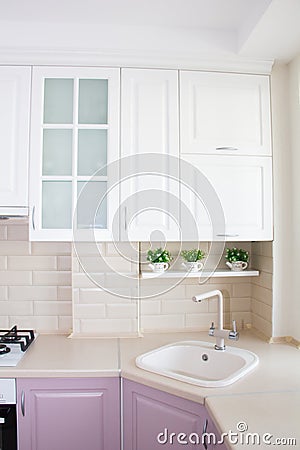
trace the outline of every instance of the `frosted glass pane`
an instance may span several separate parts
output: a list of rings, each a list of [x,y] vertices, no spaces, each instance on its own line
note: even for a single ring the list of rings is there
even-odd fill
[[[79,101],[78,122],[81,124],[107,124],[108,98],[108,80],[90,79],[85,79],[83,80],[79,80]]]
[[[43,140],[43,175],[72,175],[72,130],[66,129],[44,129]]]
[[[45,79],[44,90],[44,123],[70,124],[73,123],[73,79]]]
[[[107,149],[107,130],[78,130],[78,175],[93,175],[98,169],[97,175],[106,175]],[[99,170],[103,168],[103,170]]]
[[[72,229],[72,182],[66,181],[43,181],[42,186],[42,228],[47,229],[51,229],[55,228],[60,229]]]
[[[107,200],[106,196],[107,186],[107,182],[95,182],[91,181],[89,182],[78,182],[78,191],[77,214],[78,228],[94,228],[107,229]]]

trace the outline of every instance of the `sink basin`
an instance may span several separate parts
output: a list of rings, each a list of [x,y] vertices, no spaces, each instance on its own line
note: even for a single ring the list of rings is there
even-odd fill
[[[205,387],[221,387],[226,386],[235,382],[248,373],[258,364],[259,359],[254,353],[240,348],[232,347],[226,347],[226,351],[218,351],[214,349],[214,344],[200,341],[183,341],[164,346],[139,356],[136,359],[136,364],[139,368],[188,383]]]

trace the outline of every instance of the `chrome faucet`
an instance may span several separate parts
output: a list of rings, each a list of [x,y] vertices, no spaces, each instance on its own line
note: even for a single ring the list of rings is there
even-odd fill
[[[216,296],[218,297],[218,327],[216,329],[213,321],[211,325],[209,331],[209,336],[213,336],[217,338],[216,339],[215,349],[218,350],[224,351],[226,347],[225,346],[225,338],[238,341],[239,337],[236,327],[236,322],[237,321],[233,320],[233,325],[232,330],[227,330],[223,328],[223,296],[221,290],[215,290],[205,293],[196,295],[191,298],[195,302],[201,302],[202,300],[209,299]]]

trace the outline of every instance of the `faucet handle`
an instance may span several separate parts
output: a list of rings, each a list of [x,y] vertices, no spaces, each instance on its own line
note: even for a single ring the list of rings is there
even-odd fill
[[[236,340],[236,342],[239,338],[239,332],[237,330],[236,324],[236,320],[233,320],[232,323],[232,329],[229,333],[229,339]]]
[[[214,322],[212,322],[209,330],[209,336],[214,336],[215,326],[214,327]]]
[[[232,323],[232,331],[236,333],[237,332],[236,321],[237,320],[233,320]]]

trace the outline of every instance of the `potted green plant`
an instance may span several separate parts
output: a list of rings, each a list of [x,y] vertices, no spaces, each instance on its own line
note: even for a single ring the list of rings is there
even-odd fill
[[[147,255],[147,260],[150,262],[149,267],[155,272],[163,272],[168,269],[169,265],[169,263],[172,259],[172,257],[170,253],[167,249],[158,248],[153,250],[148,250]]]
[[[228,247],[226,250],[226,254],[225,258],[227,259],[226,265],[233,271],[240,271],[244,270],[248,267],[249,253],[248,251],[234,247],[230,249]]]
[[[192,272],[196,272],[202,269],[203,265],[201,261],[205,256],[205,253],[200,249],[192,249],[188,250],[183,250],[181,251],[181,255],[184,260],[183,264],[186,268],[187,269]]]

